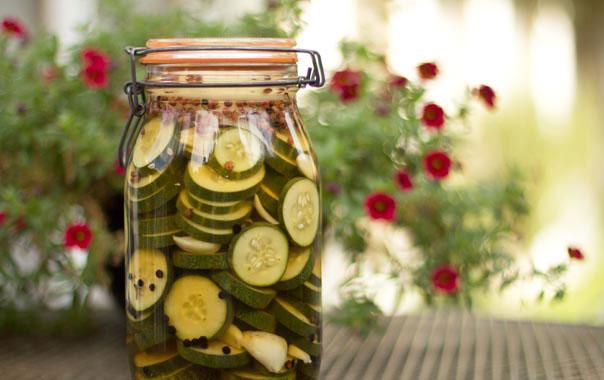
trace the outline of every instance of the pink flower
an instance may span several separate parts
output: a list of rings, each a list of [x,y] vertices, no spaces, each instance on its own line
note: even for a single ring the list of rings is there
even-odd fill
[[[379,220],[394,221],[396,214],[396,203],[394,199],[389,195],[385,193],[381,192],[375,192],[368,195],[365,200],[365,209],[370,218],[374,220]]]
[[[408,79],[402,76],[394,75],[392,75],[389,80],[389,84],[391,87],[398,88],[403,88],[407,85],[408,81]]]
[[[330,83],[330,89],[338,94],[342,102],[347,103],[356,100],[359,95],[359,89],[362,77],[362,72],[348,69],[335,72]]]
[[[568,247],[567,251],[570,258],[576,260],[582,261],[585,257],[581,249],[574,247]]]
[[[437,267],[432,271],[431,276],[431,280],[433,288],[437,293],[448,294],[454,294],[459,289],[460,285],[460,281],[459,274],[456,268],[450,265],[442,265]]]
[[[84,83],[90,88],[96,89],[105,88],[108,84],[108,77],[107,73],[110,65],[110,61],[107,55],[101,51],[96,49],[89,48],[82,51],[81,55],[84,66],[81,73]]]
[[[427,153],[424,158],[424,167],[427,173],[432,177],[436,179],[442,179],[447,177],[449,173],[452,164],[451,160],[447,154],[443,151],[438,150],[436,151],[432,151]]]
[[[91,230],[89,226],[85,223],[74,223],[69,225],[68,225],[64,235],[64,247],[68,249],[77,247],[81,249],[87,249],[92,241],[93,235]]]
[[[395,181],[401,191],[408,191],[412,189],[413,187],[413,183],[409,174],[409,173],[403,170],[398,170],[395,174]]]
[[[429,103],[424,106],[422,114],[422,122],[426,127],[431,128],[438,130],[442,128],[444,124],[445,120],[445,115],[443,109],[435,103]]]
[[[418,67],[418,71],[419,77],[423,80],[428,80],[433,79],[438,75],[439,71],[438,66],[433,62],[425,62],[427,63],[420,64]]]
[[[485,85],[481,85],[476,91],[475,89],[475,94],[483,101],[485,105],[488,109],[492,109],[495,107],[496,97],[495,91],[489,86]]]
[[[23,39],[27,38],[27,32],[25,28],[21,22],[17,19],[12,17],[7,17],[2,20],[2,32],[10,36]]]

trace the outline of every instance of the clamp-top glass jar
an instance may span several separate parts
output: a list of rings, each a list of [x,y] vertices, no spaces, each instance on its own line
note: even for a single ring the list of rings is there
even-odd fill
[[[125,213],[127,230],[126,295],[130,365],[134,379],[317,379],[321,356],[321,274],[320,267],[321,197],[316,159],[298,112],[294,95],[301,86],[323,86],[324,76],[319,55],[313,51],[294,49],[294,41],[286,39],[160,39],[148,41],[146,48],[127,48],[132,67],[132,81],[125,86],[132,110],[120,147],[120,157],[127,170],[125,189]],[[304,76],[298,76],[297,55],[307,55],[312,65]],[[137,60],[147,68],[144,82],[136,79]]]

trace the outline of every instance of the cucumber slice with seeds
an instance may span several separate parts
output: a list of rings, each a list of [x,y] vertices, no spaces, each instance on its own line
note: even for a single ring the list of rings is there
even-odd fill
[[[185,359],[193,363],[207,367],[212,368],[224,369],[242,367],[250,363],[250,357],[246,351],[228,345],[223,342],[217,341],[208,342],[208,348],[191,347],[186,347],[180,340],[177,345],[179,354]]]
[[[240,206],[234,212],[217,215],[196,210],[190,202],[185,191],[181,193],[177,201],[177,208],[183,217],[195,223],[212,228],[231,228],[236,224],[241,224],[244,220],[248,218],[252,210],[252,203],[248,201],[241,202]]]
[[[217,173],[226,178],[235,179],[242,179],[247,178],[255,174],[259,169],[262,164],[262,160],[264,151],[262,142],[248,130],[241,128],[232,127],[223,129],[217,139],[213,153],[210,157],[209,164]]]
[[[313,324],[304,314],[283,298],[277,297],[271,305],[270,309],[277,320],[280,323],[291,331],[303,337],[307,337],[315,333],[317,329],[317,325]]]
[[[284,233],[276,226],[261,222],[257,222],[242,230],[233,240],[230,245],[229,252],[229,258],[231,267],[235,273],[241,280],[250,285],[264,287],[275,284],[282,277],[287,265],[289,248],[287,239]]]
[[[166,298],[164,305],[164,313],[169,319],[169,323],[174,327],[176,336],[182,340],[204,338],[210,339],[221,334],[230,324],[232,317],[232,306],[227,297],[221,297],[221,290],[214,282],[204,276],[196,275],[185,275],[174,282]]]
[[[256,288],[247,284],[229,272],[223,271],[211,275],[211,277],[221,288],[241,302],[253,308],[262,309],[269,305],[277,293],[271,289]]]
[[[202,166],[197,166],[190,163],[185,174],[185,185],[191,194],[198,198],[205,199],[217,202],[223,202],[241,200],[251,197],[256,191],[265,174],[265,170],[263,165],[251,176],[247,178],[238,180],[230,180],[223,177],[218,174],[206,165]]]
[[[129,259],[127,271],[127,297],[129,304],[133,310],[138,312],[148,310],[162,300],[165,295],[171,279],[172,268],[165,254],[159,250],[149,249],[140,249],[135,251]]]
[[[244,305],[238,304],[235,310],[235,318],[249,326],[253,329],[268,332],[273,334],[276,330],[277,321],[273,315],[262,310],[256,310],[248,307]]]
[[[168,117],[161,118],[157,117],[148,121],[142,128],[137,139],[132,152],[132,165],[144,175],[162,171],[171,163],[175,155],[178,142],[178,138],[177,127],[174,118]]]
[[[233,237],[233,232],[231,228],[227,229],[219,229],[207,227],[197,224],[185,219],[179,215],[176,220],[178,225],[182,231],[194,238],[205,242],[225,244]]]
[[[254,207],[256,211],[261,218],[267,222],[271,224],[278,225],[279,221],[272,216],[266,209],[262,204],[257,194],[255,194],[254,197]]]
[[[189,236],[173,236],[173,240],[179,248],[188,253],[197,254],[207,254],[214,253],[218,252],[220,248],[220,244],[207,242],[195,239]]]
[[[188,363],[177,353],[175,345],[168,350],[163,352],[148,352],[142,351],[135,354],[133,360],[135,367],[148,377],[160,376],[169,373],[185,366]]]
[[[313,266],[313,257],[311,248],[290,248],[287,266],[285,271],[279,282],[274,285],[275,289],[280,290],[291,290],[303,284],[310,276]]]
[[[281,192],[279,210],[279,219],[289,237],[293,243],[299,246],[304,247],[311,245],[317,236],[320,220],[319,193],[316,184],[307,178],[297,177],[288,182]]]
[[[228,260],[226,252],[199,254],[193,254],[176,250],[172,255],[173,265],[180,268],[198,270],[221,269],[228,269]]]

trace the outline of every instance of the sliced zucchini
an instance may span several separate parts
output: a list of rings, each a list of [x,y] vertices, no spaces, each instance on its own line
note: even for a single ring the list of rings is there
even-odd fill
[[[169,319],[170,325],[174,327],[176,336],[182,340],[191,340],[203,337],[210,339],[223,333],[232,320],[232,307],[229,299],[223,296],[219,287],[212,280],[200,275],[185,275],[174,282],[166,298],[164,305],[164,313]]]
[[[257,195],[262,205],[267,211],[273,215],[278,215],[279,199],[279,193],[274,193],[267,187],[261,184]]]
[[[172,268],[165,254],[159,250],[149,249],[140,249],[135,251],[129,259],[127,271],[127,297],[129,304],[133,310],[138,311],[148,310],[163,299],[171,279]]]
[[[212,228],[231,228],[236,224],[241,224],[244,220],[248,218],[252,210],[252,203],[248,201],[241,202],[239,207],[230,213],[220,214],[219,215],[196,210],[189,200],[186,192],[181,192],[181,193],[177,201],[177,208],[183,217],[197,224]]]
[[[231,267],[236,274],[241,280],[250,285],[264,287],[275,284],[282,277],[287,265],[289,247],[287,239],[284,233],[276,226],[261,222],[257,222],[242,230],[232,241],[229,248],[229,259]]]
[[[217,338],[219,340],[229,345],[238,349],[242,349],[241,343],[243,338],[242,331],[234,324],[230,324],[229,326],[223,334]]]
[[[315,164],[313,160],[309,154],[304,153],[297,156],[296,161],[299,171],[305,176],[314,182],[318,181],[317,180],[317,169]]]
[[[177,353],[175,345],[166,351],[162,352],[149,352],[141,351],[134,355],[133,362],[136,368],[149,377],[155,377],[170,373],[185,366],[188,363]]]
[[[131,163],[128,167],[126,175],[126,181],[129,193],[138,198],[143,198],[152,194],[170,182],[174,182],[175,178],[177,178],[177,174],[173,169],[173,164],[161,172],[155,172],[145,176],[141,176],[140,172]]]
[[[279,152],[275,151],[274,155],[266,157],[266,163],[273,169],[279,173],[287,177],[291,177],[296,175],[298,173],[298,169],[296,161],[286,156],[281,155]]]
[[[276,333],[286,339],[290,345],[294,345],[298,347],[304,351],[312,356],[317,356],[321,354],[321,344],[315,333],[311,336],[301,336],[292,332],[288,329],[280,325],[277,328]]]
[[[251,176],[247,178],[238,180],[230,180],[223,177],[218,174],[206,165],[198,166],[191,163],[188,166],[185,177],[185,185],[191,194],[196,197],[216,202],[222,202],[242,200],[251,197],[256,191],[265,174],[265,170],[263,165]]]
[[[206,213],[217,214],[225,214],[235,212],[243,203],[239,201],[217,202],[196,197],[188,191],[187,193],[187,197],[190,203],[193,207],[198,210]]]
[[[257,194],[255,194],[254,197],[254,207],[256,211],[261,218],[267,222],[271,224],[278,225],[279,221],[272,216],[265,208],[262,204]]]
[[[173,236],[180,232],[180,229],[154,234],[149,234],[135,235],[135,240],[140,248],[165,248],[174,245]]]
[[[206,348],[195,347],[193,346],[186,347],[183,342],[179,341],[177,346],[179,354],[188,361],[205,367],[222,369],[242,367],[250,363],[250,357],[246,351],[230,346],[220,341],[211,341]]]
[[[238,300],[247,305],[253,308],[259,309],[263,309],[272,301],[276,294],[274,290],[270,289],[256,288],[245,283],[229,272],[223,271],[211,275],[211,278],[224,290]]]
[[[296,373],[292,371],[289,371],[278,374],[268,374],[260,372],[256,370],[245,369],[238,370],[226,371],[222,373],[221,380],[296,380]]]
[[[264,177],[262,184],[266,187],[271,190],[272,193],[276,194],[277,198],[280,193],[282,188],[287,184],[289,178],[282,175],[267,166],[266,171],[265,179]]]
[[[153,218],[136,218],[131,221],[133,231],[135,235],[144,234],[156,234],[167,233],[172,231],[177,230],[174,214],[167,216],[161,216]]]
[[[172,254],[173,265],[180,268],[198,270],[221,269],[228,269],[228,256],[226,252],[222,252],[201,254],[194,254],[176,250]]]
[[[167,349],[169,346],[169,342],[170,336],[165,325],[160,327],[155,327],[151,329],[145,330],[140,331],[134,334],[134,339],[135,343],[139,350],[150,350],[158,348],[160,349]]]
[[[279,215],[280,221],[289,237],[293,243],[299,246],[304,247],[311,245],[315,239],[318,231],[320,219],[320,208],[319,193],[316,184],[307,178],[297,177],[288,182],[281,192],[279,210]]]
[[[186,219],[179,215],[176,220],[178,225],[182,231],[194,238],[206,242],[223,244],[228,242],[233,236],[233,232],[232,228],[226,229],[219,229],[207,227],[194,223]]]
[[[289,345],[288,348],[288,355],[296,359],[300,360],[304,363],[308,364],[312,363],[312,360],[310,355],[306,352],[297,346],[295,345]]]
[[[132,152],[132,163],[135,168],[143,173],[153,173],[164,170],[171,162],[175,155],[178,142],[177,126],[173,117],[157,117],[148,121],[142,128],[138,136]]]
[[[321,300],[321,288],[315,285],[308,281],[305,281],[302,287],[302,301],[313,304],[319,304]]]
[[[298,363],[297,370],[299,375],[298,377],[303,380],[316,380],[320,378],[320,361],[314,358],[312,363],[309,364],[305,363]]]
[[[207,242],[198,240],[193,238],[189,236],[173,236],[173,240],[179,248],[186,252],[194,254],[205,254],[216,253],[220,248],[220,244]]]
[[[165,374],[157,376],[147,376],[141,371],[135,371],[135,380],[212,380],[217,379],[220,375],[218,371],[213,369],[199,367],[189,362],[185,361],[187,363],[182,367]]]
[[[314,261],[314,264],[311,276],[309,281],[316,286],[321,286],[322,284],[322,277],[321,258],[318,254]]]
[[[250,355],[272,373],[277,373],[282,370],[287,360],[288,346],[287,341],[281,337],[271,333],[260,331],[245,331],[243,334],[242,345]]]
[[[257,330],[273,333],[276,331],[276,327],[277,323],[275,317],[271,314],[265,311],[252,309],[240,304],[235,310],[235,318],[240,321],[251,327],[252,329]]]
[[[317,325],[313,324],[301,311],[297,309],[290,303],[282,298],[278,297],[272,302],[270,310],[276,318],[278,322],[293,332],[303,337],[307,337],[315,333],[317,329]]]
[[[278,290],[291,290],[303,284],[309,277],[312,271],[313,265],[313,257],[311,248],[290,248],[287,266],[285,271],[279,282],[274,285],[274,288]]]
[[[126,308],[127,322],[128,330],[131,331],[136,332],[152,328],[155,324],[155,320],[153,317],[152,319],[153,311],[151,310],[143,312],[138,312],[134,310],[132,306],[128,304]]]
[[[304,302],[297,300],[298,299],[284,297],[288,302],[292,304],[295,308],[299,310],[314,324],[318,324],[321,319],[322,308],[321,308],[320,304],[317,305]]]
[[[143,213],[160,208],[160,207],[165,205],[173,199],[180,191],[180,184],[173,183],[169,183],[152,194],[146,197],[142,198],[135,197],[132,193],[128,193],[129,205],[132,210],[137,213]]]
[[[294,131],[285,130],[283,131],[279,131],[274,135],[273,142],[273,149],[277,151],[281,154],[294,160],[300,153],[309,151],[310,148],[307,139],[302,135],[302,131],[298,130]]]
[[[222,129],[220,134],[217,138],[213,153],[210,157],[209,164],[217,173],[226,178],[233,179],[243,179],[254,175],[259,169],[263,162],[263,155],[264,151],[262,141],[246,129],[234,127],[231,127]]]

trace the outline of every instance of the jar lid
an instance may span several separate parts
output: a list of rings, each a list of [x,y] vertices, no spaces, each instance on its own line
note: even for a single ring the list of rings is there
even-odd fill
[[[188,50],[178,50],[176,51],[150,52],[140,59],[141,64],[181,64],[190,63],[223,64],[243,63],[247,64],[262,63],[281,64],[296,64],[298,55],[294,52],[259,51],[249,50],[204,50],[200,51]],[[295,40],[283,38],[169,38],[165,39],[151,39],[147,41],[146,46],[151,49],[173,47],[222,47],[275,48],[293,48],[296,44]]]

